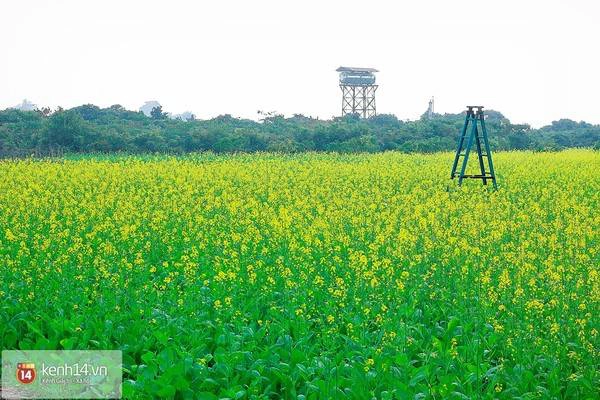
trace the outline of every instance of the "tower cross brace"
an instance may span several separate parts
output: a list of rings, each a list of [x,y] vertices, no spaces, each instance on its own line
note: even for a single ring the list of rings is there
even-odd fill
[[[364,118],[368,118],[376,115],[375,93],[379,85],[349,85],[339,84],[343,94],[342,99],[342,115],[353,114],[357,114]]]

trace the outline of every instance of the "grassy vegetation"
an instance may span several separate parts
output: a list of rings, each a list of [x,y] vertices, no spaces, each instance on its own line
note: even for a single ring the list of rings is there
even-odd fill
[[[0,161],[0,345],[6,349],[122,349],[124,356],[124,389],[126,398],[268,399],[537,398],[595,398],[600,382],[600,239],[600,152],[572,150],[558,153],[505,152],[495,155],[500,190],[490,192],[475,181],[458,188],[448,180],[452,154],[410,155],[395,153],[368,155],[303,154],[286,156],[270,154],[217,156],[84,158],[67,160]]]

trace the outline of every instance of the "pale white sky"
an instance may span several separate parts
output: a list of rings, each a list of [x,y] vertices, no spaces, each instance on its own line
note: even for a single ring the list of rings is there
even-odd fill
[[[277,111],[288,115],[299,113],[326,118],[340,114],[341,95],[335,70],[340,65],[378,68],[377,113],[393,113],[402,119],[416,119],[425,111],[429,98],[435,95],[437,112],[460,112],[465,105],[477,103],[501,111],[514,122],[526,122],[539,126],[563,117],[600,124],[600,0],[525,0],[333,1],[329,0],[277,1],[222,1],[0,0],[0,109],[16,105],[26,98],[39,105],[71,107],[91,102],[103,107],[118,103],[135,111],[147,100],[158,100],[166,111],[177,113],[190,110],[203,119],[226,113],[257,119],[256,110]]]

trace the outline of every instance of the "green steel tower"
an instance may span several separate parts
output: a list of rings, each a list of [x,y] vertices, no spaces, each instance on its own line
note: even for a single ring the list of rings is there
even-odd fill
[[[484,185],[487,185],[487,181],[491,180],[495,189],[497,189],[496,178],[488,138],[483,110],[483,106],[467,106],[465,122],[460,135],[451,173],[451,179],[458,178],[458,184],[461,185],[464,178],[481,179]],[[465,173],[471,149],[475,142],[477,152],[480,174],[466,175]],[[461,157],[463,158],[459,173],[456,171]],[[465,139],[467,139],[466,148],[465,145]]]

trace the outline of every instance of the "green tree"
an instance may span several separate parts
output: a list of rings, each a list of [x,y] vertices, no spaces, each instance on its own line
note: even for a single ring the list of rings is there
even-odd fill
[[[168,118],[168,114],[162,110],[162,105],[161,107],[160,105],[153,108],[152,109],[150,115],[151,113],[151,118],[152,118],[156,120],[161,120],[166,119]]]
[[[47,149],[59,149],[69,151],[78,151],[82,150],[81,146],[85,132],[84,125],[84,120],[76,113],[72,111],[57,111],[49,117],[48,125],[45,131],[42,135],[41,142]]]

